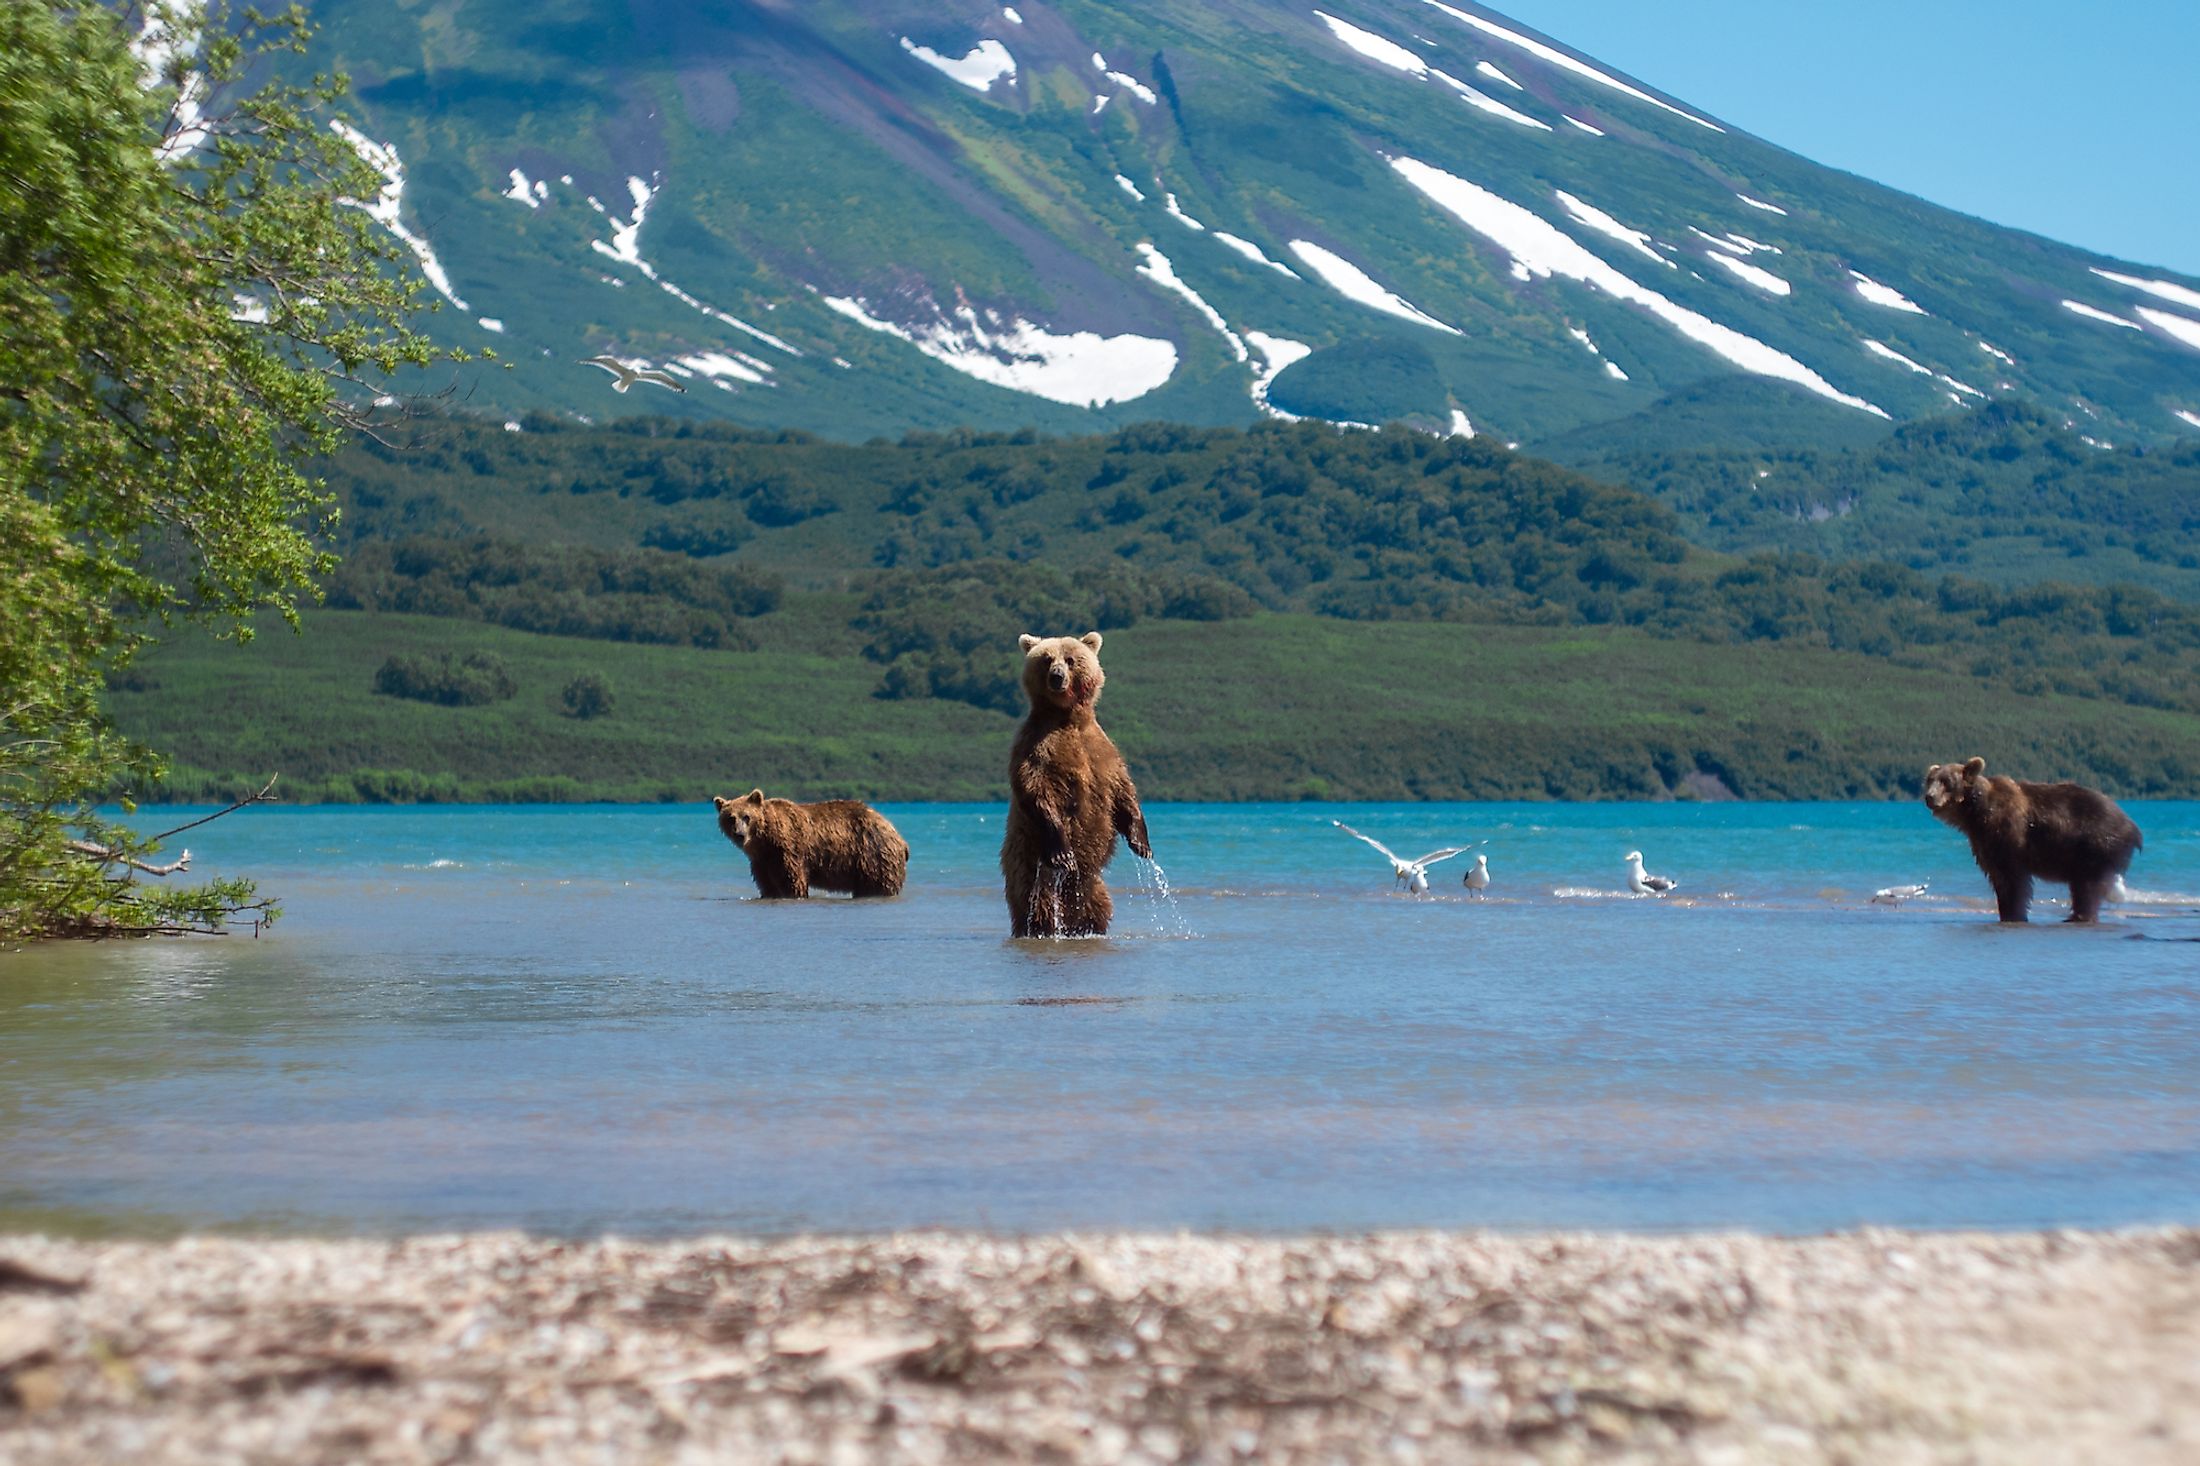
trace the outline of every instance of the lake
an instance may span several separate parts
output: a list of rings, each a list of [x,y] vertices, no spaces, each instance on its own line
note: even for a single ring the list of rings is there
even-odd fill
[[[1833,1229],[1860,1223],[1998,1227],[2200,1221],[2200,803],[2129,805],[2147,835],[2126,903],[2099,928],[1996,924],[1964,842],[1915,805],[1153,805],[1147,810],[1170,896],[1125,852],[1111,868],[1118,930],[1106,940],[1010,943],[996,866],[998,806],[887,806],[914,849],[909,892],[896,902],[762,903],[706,807],[251,809],[189,834],[197,874],[252,873],[287,911],[265,937],[49,946],[0,958],[0,1227],[150,1233],[196,1228],[336,1233],[519,1226],[548,1233],[853,1230],[911,1227],[1348,1229],[1417,1226]],[[1394,893],[1382,859],[1329,825],[1336,816],[1406,852],[1486,838],[1495,887],[1470,900],[1451,861],[1425,898]],[[1665,901],[1625,898],[1623,856],[1633,848],[1683,885]],[[1930,897],[1892,909],[1865,900],[1876,887],[1930,880]]]

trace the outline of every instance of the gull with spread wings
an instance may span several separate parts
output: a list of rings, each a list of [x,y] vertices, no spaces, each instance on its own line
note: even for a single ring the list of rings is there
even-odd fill
[[[1337,820],[1332,820],[1334,826],[1375,849],[1391,863],[1396,882],[1412,893],[1425,893],[1429,888],[1428,867],[1478,847],[1474,845],[1443,848],[1410,860],[1401,858],[1380,842]]]
[[[644,365],[631,364],[609,354],[602,354],[582,360],[580,364],[595,366],[611,374],[613,378],[612,387],[615,393],[625,393],[638,382],[662,386],[684,393],[687,389],[678,378],[664,371]]]

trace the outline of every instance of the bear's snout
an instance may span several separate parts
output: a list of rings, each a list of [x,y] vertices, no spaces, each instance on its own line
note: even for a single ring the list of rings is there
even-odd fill
[[[1072,684],[1073,675],[1067,665],[1057,661],[1051,666],[1048,676],[1050,686],[1058,692],[1068,691]]]

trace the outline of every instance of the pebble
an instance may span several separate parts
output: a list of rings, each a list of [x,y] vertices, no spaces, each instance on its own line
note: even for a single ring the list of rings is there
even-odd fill
[[[0,1277],[67,1279],[62,1292],[0,1288],[0,1458],[15,1466],[99,1460],[811,1461],[1357,1461],[2180,1462],[2200,1459],[2200,1231],[1972,1235],[1882,1231],[1811,1238],[1404,1233],[1348,1238],[917,1236],[562,1243],[502,1234],[375,1242],[191,1237],[160,1244],[0,1236]]]

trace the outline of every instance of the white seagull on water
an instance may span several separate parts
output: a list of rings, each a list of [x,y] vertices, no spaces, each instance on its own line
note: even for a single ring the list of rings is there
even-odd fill
[[[1676,888],[1677,882],[1672,879],[1647,873],[1643,864],[1643,857],[1639,851],[1632,851],[1625,857],[1629,867],[1628,881],[1630,890],[1633,894],[1662,896]]]
[[[1929,889],[1929,881],[1910,885],[1894,886],[1878,889],[1871,899],[1871,904],[1885,904],[1897,906],[1903,901],[1916,899],[1923,896]]]
[[[1491,883],[1487,856],[1478,854],[1473,867],[1466,872],[1463,884],[1479,898],[1488,889]]]
[[[1442,848],[1411,860],[1401,859],[1385,845],[1339,821],[1333,820],[1333,825],[1372,847],[1390,861],[1396,881],[1415,894],[1426,892],[1429,888],[1427,867],[1463,853],[1474,846]]]
[[[677,377],[658,369],[630,364],[610,354],[600,354],[584,360],[580,363],[595,366],[613,375],[612,389],[617,393],[625,393],[638,382],[663,386],[684,393],[687,389]]]

